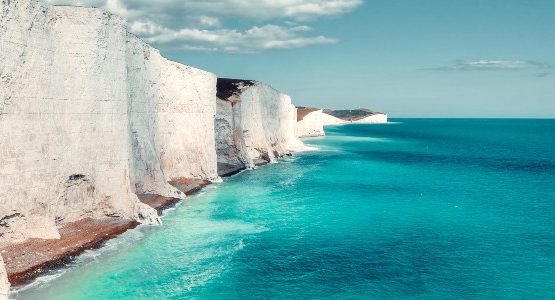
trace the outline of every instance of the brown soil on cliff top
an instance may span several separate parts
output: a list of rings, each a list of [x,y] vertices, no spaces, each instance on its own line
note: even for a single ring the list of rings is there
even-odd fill
[[[304,119],[304,117],[310,113],[316,111],[320,110],[316,108],[312,108],[298,107],[297,110],[297,121],[300,121]]]

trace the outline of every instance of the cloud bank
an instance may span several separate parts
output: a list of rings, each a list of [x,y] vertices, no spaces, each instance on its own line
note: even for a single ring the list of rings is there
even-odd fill
[[[455,64],[436,68],[432,68],[431,70],[444,71],[470,71],[493,70],[524,70],[528,69],[543,70],[555,69],[555,66],[541,62],[521,60],[478,60],[474,61],[458,61]]]
[[[339,16],[354,10],[362,4],[364,0],[202,0],[165,0],[161,1],[143,0],[42,0],[46,3],[95,7],[100,7],[127,18],[130,31],[158,47],[168,50],[180,50],[215,51],[249,53],[277,49],[300,48],[315,45],[331,44],[339,42],[337,38],[314,33],[314,29],[307,24],[312,21],[325,17]],[[245,28],[228,24],[250,24]]]

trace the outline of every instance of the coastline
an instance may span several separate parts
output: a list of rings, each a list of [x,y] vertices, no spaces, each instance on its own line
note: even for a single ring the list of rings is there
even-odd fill
[[[157,225],[164,210],[173,207],[182,200],[224,177],[276,161],[280,157],[296,152],[315,150],[299,141],[297,111],[291,97],[262,82],[250,80],[218,78],[216,74],[168,60],[155,49],[127,31],[124,20],[101,9],[52,6],[32,0],[20,2],[6,2],[0,14],[6,33],[0,39],[7,47],[0,55],[8,74],[0,92],[15,100],[0,104],[2,132],[2,139],[10,141],[2,150],[0,157],[0,190],[4,191],[0,207],[0,277],[0,299],[10,285],[21,286],[49,271],[66,265],[86,250],[102,247],[105,242],[141,224]],[[303,128],[324,134],[322,118],[315,118]],[[29,134],[30,129],[41,127],[40,134]],[[66,78],[79,78],[73,85],[67,84]],[[49,56],[44,65],[33,63]],[[46,30],[28,30],[41,25]],[[68,64],[57,63],[58,59],[67,60]],[[20,37],[29,42],[20,44]]]
[[[84,219],[76,222],[70,223],[60,229],[61,238],[56,240],[50,239],[29,239],[22,243],[10,245],[0,250],[4,259],[7,271],[8,278],[12,287],[24,285],[30,283],[37,278],[51,270],[60,268],[71,262],[79,255],[87,250],[100,248],[105,241],[112,239],[116,237],[130,229],[136,228],[140,223],[132,220],[112,219],[106,219],[97,220],[91,219]]]
[[[116,238],[129,230],[135,229],[142,223],[132,220],[117,218],[93,219],[89,218],[70,223],[59,229],[61,235],[60,239],[29,239],[21,243],[13,244],[0,249],[5,264],[7,276],[12,288],[30,284],[35,280],[51,271],[63,268],[68,264],[74,262],[77,257],[86,251],[102,248],[106,241]],[[160,217],[164,211],[175,207],[179,202],[187,200],[152,194],[137,194],[139,200],[155,209]],[[197,179],[180,178],[173,180],[169,183],[188,196],[195,195],[214,183],[207,180]],[[227,178],[239,174],[247,169],[244,168],[235,172],[229,173],[221,176]],[[261,161],[255,166],[263,166],[271,163],[267,161]],[[283,156],[292,156],[291,152]]]
[[[7,276],[12,287],[17,287],[29,284],[41,276],[53,270],[59,269],[74,261],[80,255],[89,250],[102,248],[106,241],[113,239],[130,230],[137,228],[141,223],[133,220],[117,218],[93,219],[87,218],[66,225],[60,229],[61,239],[29,239],[24,242],[10,245],[0,249],[7,271]],[[160,217],[165,210],[175,207],[182,199],[150,194],[137,195],[142,202],[156,209]],[[177,188],[188,196],[196,195],[211,183],[205,180],[181,179],[175,183]]]
[[[63,268],[72,263],[87,250],[93,250],[102,248],[106,242],[115,238],[130,230],[136,229],[141,223],[131,219],[113,218],[108,217],[103,219],[95,219],[87,218],[67,224],[59,229],[61,239],[29,239],[21,243],[13,244],[0,249],[6,269],[6,274],[12,288],[24,286],[30,284],[38,278],[52,271]],[[156,194],[136,194],[140,201],[155,209],[158,215],[162,216],[164,211],[173,208],[184,199],[164,196]],[[199,193],[205,188],[215,183],[204,179],[177,178],[168,182],[188,197]],[[306,146],[300,149],[278,156],[280,158],[291,156],[296,152],[313,151],[318,149]],[[250,168],[240,168],[220,175],[223,178],[228,178],[239,174]],[[271,163],[270,159],[262,158],[255,161],[255,168],[266,165]],[[318,136],[306,136],[301,139],[313,138]]]

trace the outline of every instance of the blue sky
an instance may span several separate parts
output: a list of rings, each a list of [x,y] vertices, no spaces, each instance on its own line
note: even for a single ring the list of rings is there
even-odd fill
[[[297,105],[337,108],[366,107],[386,112],[395,117],[555,117],[555,0],[521,0],[401,0],[261,0],[157,1],[135,0],[131,1],[99,0],[95,1],[68,1],[82,5],[101,6],[129,18],[131,30],[159,48],[165,56],[177,61],[213,72],[222,77],[256,79],[265,82],[290,95]]]

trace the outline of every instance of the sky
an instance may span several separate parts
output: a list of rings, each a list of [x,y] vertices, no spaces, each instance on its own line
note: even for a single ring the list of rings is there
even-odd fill
[[[170,59],[209,71],[223,77],[260,80],[291,96],[296,105],[338,109],[364,107],[387,113],[392,117],[492,117],[555,118],[555,1],[551,0],[265,0],[126,0],[43,0],[49,3],[101,7],[127,18],[129,30],[161,50],[162,54]]]

